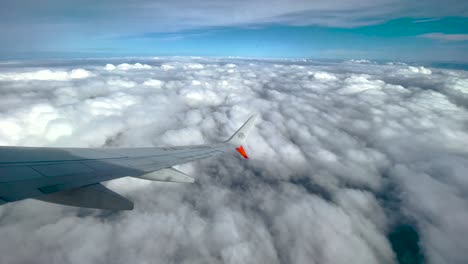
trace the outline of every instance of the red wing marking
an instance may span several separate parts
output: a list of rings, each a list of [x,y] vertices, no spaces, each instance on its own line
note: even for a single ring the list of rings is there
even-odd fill
[[[244,146],[240,146],[237,148],[236,149],[245,159],[249,159],[243,147]]]

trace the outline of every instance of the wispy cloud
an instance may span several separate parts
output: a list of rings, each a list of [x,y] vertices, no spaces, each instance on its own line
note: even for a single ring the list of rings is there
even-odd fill
[[[412,22],[414,23],[424,23],[438,21],[442,19],[443,18],[427,18],[423,19],[417,19]]]
[[[438,33],[429,33],[420,35],[417,37],[440,40],[445,41],[467,41],[468,39],[468,34],[450,34],[440,33],[436,32]]]

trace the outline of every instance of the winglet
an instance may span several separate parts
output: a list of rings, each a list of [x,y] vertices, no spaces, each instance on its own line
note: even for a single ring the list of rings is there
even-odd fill
[[[242,145],[243,144],[244,144],[247,137],[254,124],[257,117],[257,115],[253,115],[225,142],[235,146],[236,146],[236,150],[246,159],[248,159],[248,157]]]

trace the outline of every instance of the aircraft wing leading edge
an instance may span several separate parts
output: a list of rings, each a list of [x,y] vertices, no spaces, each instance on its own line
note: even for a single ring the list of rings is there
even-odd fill
[[[248,158],[243,147],[248,134],[255,122],[256,116],[254,115],[247,120],[242,127],[225,142],[213,144],[189,146],[154,148],[53,148],[31,147],[0,147],[0,205],[29,198],[55,203],[81,207],[120,210],[129,210],[133,209],[133,203],[124,197],[104,187],[101,182],[128,176],[155,181],[182,182],[194,182],[193,178],[173,168],[173,166],[237,150],[244,158]]]

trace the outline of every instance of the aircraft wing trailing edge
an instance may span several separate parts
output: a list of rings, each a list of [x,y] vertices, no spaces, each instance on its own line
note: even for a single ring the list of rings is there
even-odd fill
[[[126,198],[104,187],[101,182],[128,176],[155,181],[193,183],[194,179],[182,172],[173,168],[173,166],[234,151],[235,149],[244,158],[249,159],[243,146],[247,137],[255,122],[256,114],[247,120],[241,128],[226,141],[221,143],[203,145],[151,148],[57,148],[35,147],[16,147],[6,146],[0,147],[0,205],[29,198],[60,204],[81,207],[117,210],[133,210],[133,203]]]

